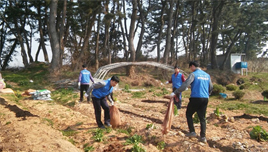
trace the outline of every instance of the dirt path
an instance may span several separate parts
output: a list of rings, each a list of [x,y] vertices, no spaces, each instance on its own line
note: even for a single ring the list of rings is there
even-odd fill
[[[1,99],[0,108],[1,131],[0,136],[1,147],[3,151],[68,151],[72,152],[77,151],[83,151],[85,145],[93,146],[95,151],[128,151],[133,145],[125,146],[124,143],[129,136],[118,129],[111,130],[109,133],[104,132],[104,142],[96,142],[92,139],[93,133],[97,126],[95,120],[93,105],[85,103],[77,104],[72,109],[55,103],[46,101],[30,100],[20,101],[20,106],[14,102]],[[267,119],[262,119],[254,122],[251,117],[247,117],[240,111],[235,112],[227,111],[223,111],[227,116],[236,118],[234,122],[226,122],[222,119],[220,120],[209,117],[215,109],[209,108],[207,114],[208,118],[207,131],[208,144],[199,143],[197,138],[193,139],[189,139],[184,135],[188,130],[185,113],[188,99],[184,98],[183,106],[178,115],[174,119],[172,129],[168,135],[163,136],[161,133],[161,126],[167,106],[168,100],[161,97],[153,97],[153,93],[149,92],[142,98],[131,98],[131,94],[120,91],[117,97],[119,101],[116,105],[120,110],[121,114],[121,119],[123,123],[123,129],[132,128],[131,135],[135,134],[142,135],[145,141],[142,146],[148,152],[153,152],[158,151],[157,144],[163,140],[166,144],[166,148],[162,151],[226,151],[230,152],[241,151],[268,151],[268,146],[267,142],[260,142],[250,139],[249,133],[251,126],[260,125],[266,130],[268,130]],[[74,134],[63,136],[63,132],[74,131]],[[150,129],[146,129],[148,124],[154,124],[155,128]],[[196,124],[196,132],[199,133],[199,124]]]

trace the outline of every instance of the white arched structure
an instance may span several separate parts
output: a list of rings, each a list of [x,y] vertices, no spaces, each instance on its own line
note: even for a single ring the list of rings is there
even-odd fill
[[[174,67],[169,65],[159,63],[155,62],[147,61],[143,61],[145,62],[120,62],[106,65],[99,68],[96,72],[93,77],[97,79],[101,79],[101,80],[105,78],[105,77],[111,70],[122,67],[134,65],[132,66],[151,66],[161,68],[165,70],[172,71],[174,71]],[[187,78],[188,76],[189,75],[182,70],[179,71],[184,74]]]

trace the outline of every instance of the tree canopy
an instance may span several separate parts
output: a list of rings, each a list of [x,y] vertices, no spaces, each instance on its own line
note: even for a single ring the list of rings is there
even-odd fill
[[[157,0],[91,0],[87,1],[83,0],[48,0],[44,1],[38,0],[1,0],[0,5],[0,65],[2,70],[6,69],[9,64],[14,58],[15,53],[20,53],[23,63],[26,67],[33,62],[38,61],[38,56],[44,55],[45,61],[49,61],[48,51],[52,50],[51,69],[56,71],[65,63],[70,63],[71,69],[77,69],[82,64],[95,65],[96,69],[101,65],[107,64],[119,61],[138,61],[153,60],[163,63],[173,65],[183,61],[195,60],[200,62],[202,66],[206,66],[210,63],[214,69],[219,68],[224,69],[227,61],[231,53],[245,53],[248,60],[256,59],[258,55],[262,53],[262,49],[266,44],[268,37],[268,2],[261,0]],[[219,53],[225,56],[224,62],[220,65],[217,64],[217,56]],[[38,50],[33,50],[32,44],[38,44]],[[150,55],[153,51],[156,55]]]

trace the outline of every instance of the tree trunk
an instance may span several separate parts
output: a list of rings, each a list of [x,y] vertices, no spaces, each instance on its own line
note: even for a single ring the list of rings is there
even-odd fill
[[[99,67],[99,37],[100,25],[101,15],[100,12],[98,16],[97,31],[96,41],[95,56],[95,69],[97,70]]]
[[[38,61],[38,57],[41,49],[41,44],[40,42],[36,53],[35,60],[36,63]]]
[[[57,8],[58,0],[51,0],[50,7],[49,27],[49,31],[51,47],[52,51],[52,58],[51,67],[52,71],[57,71],[61,67],[60,62],[60,43],[58,35],[56,29],[56,22]]]
[[[177,35],[176,37],[177,33],[177,26],[178,22],[179,8],[179,4],[180,6],[179,0],[175,0],[176,5],[176,9],[174,17],[173,32],[172,31],[171,46],[171,60],[170,64],[172,64],[174,58],[175,59],[177,60],[177,48],[175,52],[175,42]]]
[[[218,37],[218,26],[219,18],[221,15],[222,10],[224,5],[224,0],[220,0],[218,3],[218,0],[214,0],[213,2],[212,19],[212,28],[211,45],[211,53],[210,51],[211,55],[211,65],[212,69],[218,69],[217,59],[216,54],[216,49]]]
[[[137,17],[137,0],[132,0],[132,6],[133,4],[131,19],[129,34],[129,49],[131,53],[131,62],[134,62],[135,60],[135,51],[134,42],[133,42],[134,40],[134,36],[135,24]],[[132,66],[130,66],[128,72],[127,71],[128,75],[128,76],[132,77],[134,73],[134,67]]]
[[[143,38],[145,31],[145,24],[147,16],[145,12],[145,10],[143,10],[141,0],[138,0],[138,6],[140,14],[141,26],[141,30],[138,43],[136,51],[136,59],[138,59],[142,56],[142,52],[141,50],[143,42]]]
[[[64,41],[64,36],[65,24],[66,16],[67,4],[67,0],[64,0],[63,4],[62,17],[60,27],[59,37],[60,41],[60,56],[61,60],[60,61],[60,65],[62,65],[62,61],[64,52],[64,49],[65,45],[63,39]]]
[[[225,57],[223,62],[220,68],[221,70],[225,70],[226,66],[226,63],[228,59],[230,56],[232,48],[234,45],[236,41],[237,43],[237,41],[240,37],[242,33],[240,29],[236,34],[232,40],[231,38],[231,44],[229,45],[225,54]]]
[[[170,52],[171,44],[170,46],[171,42],[170,44],[171,40],[171,32],[172,24],[173,14],[173,10],[174,0],[170,0],[169,4],[170,2],[170,4],[168,16],[168,25],[167,29],[166,42],[164,57],[164,63],[167,64],[168,64],[169,50]]]
[[[3,64],[2,69],[4,71],[8,65],[8,64],[13,53],[17,45],[18,41],[18,39],[15,39],[15,40],[10,50],[8,55],[6,56]]]
[[[161,48],[160,43],[161,45],[162,36],[164,24],[164,14],[163,16],[166,4],[166,1],[162,0],[161,1],[162,6],[161,9],[161,14],[160,18],[161,22],[160,23],[160,27],[158,36],[157,45],[157,62],[160,62],[160,56]]]

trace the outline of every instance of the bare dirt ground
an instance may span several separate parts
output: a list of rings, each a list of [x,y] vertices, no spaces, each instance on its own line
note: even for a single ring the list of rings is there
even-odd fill
[[[92,145],[95,151],[112,151],[116,152],[125,151],[130,151],[133,145],[124,146],[124,143],[129,136],[115,129],[108,133],[104,133],[104,142],[96,142],[92,139],[93,133],[97,126],[95,120],[93,105],[92,103],[87,103],[77,104],[71,108],[57,104],[53,102],[37,100],[23,100],[18,103],[1,98],[0,103],[0,151],[34,151],[40,151],[49,152],[66,151],[70,152],[83,151],[85,144]],[[153,96],[153,92],[147,91],[143,98],[132,98],[130,93],[117,90],[115,93],[118,100],[116,104],[120,111],[123,124],[122,128],[132,128],[132,134],[142,135],[145,141],[141,146],[148,152],[154,152],[159,151],[156,144],[163,140],[166,144],[164,151],[205,151],[214,152],[223,151],[227,152],[246,151],[268,151],[268,146],[267,142],[258,142],[250,138],[249,133],[252,126],[260,125],[266,130],[268,130],[268,118],[263,116],[244,115],[243,111],[221,111],[230,118],[234,116],[234,122],[214,118],[211,113],[216,109],[208,107],[207,114],[207,136],[208,144],[198,143],[198,138],[190,139],[184,135],[188,132],[188,128],[185,115],[188,98],[183,98],[183,105],[178,116],[174,117],[172,129],[167,135],[163,136],[161,132],[161,126],[169,100],[162,97]],[[62,131],[67,131],[72,129],[76,134],[69,136],[63,136]],[[150,129],[146,129],[147,124],[154,124],[155,128]],[[199,124],[195,124],[196,131],[199,135]],[[215,99],[208,104],[218,104]],[[170,93],[172,89],[168,89]]]

